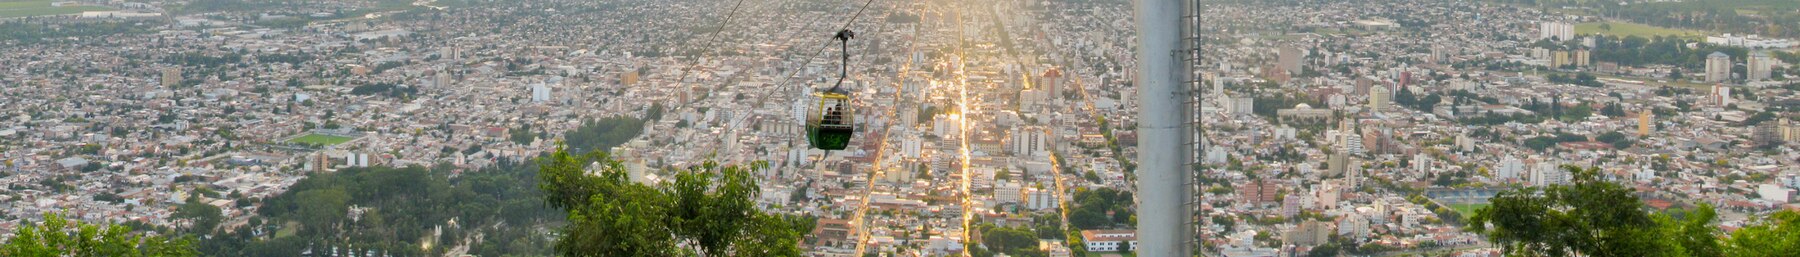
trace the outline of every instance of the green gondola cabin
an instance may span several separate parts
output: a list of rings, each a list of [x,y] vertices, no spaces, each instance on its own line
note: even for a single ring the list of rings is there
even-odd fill
[[[820,101],[817,108],[812,108],[806,126],[809,143],[815,148],[825,150],[841,150],[846,149],[854,131],[854,112],[849,103],[849,96],[843,93],[833,92],[825,92],[820,94]]]

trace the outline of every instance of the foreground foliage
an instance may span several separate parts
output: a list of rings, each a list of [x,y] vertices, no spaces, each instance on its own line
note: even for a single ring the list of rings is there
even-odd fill
[[[1791,211],[1778,212],[1737,231],[1726,238],[1714,223],[1717,215],[1711,206],[1703,205],[1693,209],[1656,213],[1650,213],[1629,188],[1601,179],[1597,168],[1564,167],[1574,178],[1571,184],[1509,190],[1500,193],[1490,200],[1492,205],[1477,211],[1469,220],[1469,230],[1483,235],[1502,248],[1503,255],[1512,256],[1788,256],[1800,251],[1800,216]]]
[[[31,257],[77,256],[198,256],[189,238],[172,238],[134,233],[132,228],[120,225],[92,224],[76,220],[69,220],[55,214],[45,214],[43,222],[35,224],[24,224],[15,231],[13,237],[0,246],[0,256]]]
[[[670,256],[699,254],[705,256],[800,256],[798,245],[801,233],[811,230],[812,222],[806,218],[764,213],[751,201],[760,193],[750,172],[762,168],[760,164],[749,167],[727,166],[721,167],[711,163],[676,173],[673,179],[653,186],[631,182],[624,166],[599,150],[576,156],[561,148],[541,161],[539,185],[549,206],[566,211],[568,221],[554,247],[557,253],[568,256]]]

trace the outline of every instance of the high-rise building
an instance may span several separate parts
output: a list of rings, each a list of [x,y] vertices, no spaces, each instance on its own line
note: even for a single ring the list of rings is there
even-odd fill
[[[1418,153],[1414,155],[1410,163],[1414,172],[1421,174],[1425,174],[1429,172],[1432,168],[1434,159],[1428,155],[1424,153]]]
[[[1648,110],[1640,111],[1638,119],[1638,125],[1637,132],[1638,136],[1648,136],[1652,130],[1651,124],[1654,118],[1652,112]]]
[[[1387,109],[1390,102],[1390,98],[1391,96],[1389,91],[1385,86],[1381,86],[1373,86],[1369,91],[1368,99],[1369,103],[1369,108],[1375,111],[1381,111]]]
[[[1348,168],[1348,153],[1340,151],[1329,156],[1327,162],[1327,175],[1332,176],[1344,173]]]
[[[1537,186],[1539,187],[1551,185],[1567,184],[1572,176],[1556,164],[1556,162],[1548,160],[1538,160],[1533,166],[1530,178],[1531,186]]]
[[[1503,180],[1514,179],[1519,178],[1524,169],[1524,164],[1520,159],[1510,156],[1506,156],[1494,170],[1493,175],[1496,179]]]
[[[1362,154],[1364,145],[1362,141],[1361,135],[1356,132],[1353,126],[1354,122],[1353,120],[1347,120],[1345,121],[1340,121],[1340,125],[1337,133],[1342,137],[1339,141],[1340,147],[1339,151],[1350,154]]]
[[[1057,100],[1063,99],[1063,94],[1061,82],[1063,76],[1058,68],[1050,68],[1042,75],[1042,79],[1038,82],[1048,94],[1048,99],[1054,103]]]
[[[621,75],[620,80],[621,85],[629,86],[634,85],[639,81],[639,76],[638,72],[634,70],[635,71],[629,71],[625,72]]]
[[[1012,152],[1014,156],[1048,156],[1048,143],[1046,137],[1046,133],[1040,128],[1030,127],[1019,128],[1012,130]]]
[[[909,136],[902,141],[902,157],[910,159],[922,159],[922,154],[923,142],[920,137],[916,136]]]
[[[171,87],[178,86],[183,79],[182,76],[182,71],[180,67],[166,67],[161,70],[161,83],[163,87]]]
[[[1553,68],[1560,68],[1564,66],[1573,65],[1573,63],[1570,57],[1570,51],[1562,51],[1553,51],[1550,66]]]
[[[1298,48],[1290,46],[1284,46],[1279,49],[1278,66],[1283,71],[1293,74],[1297,74],[1302,72],[1302,60],[1304,53]]]
[[[1771,120],[1769,121],[1765,121],[1755,126],[1752,130],[1751,139],[1758,145],[1769,145],[1782,143],[1783,139],[1782,126],[1785,120]]]
[[[1573,24],[1560,22],[1540,22],[1540,34],[1539,39],[1547,39],[1555,41],[1572,40],[1575,36],[1574,28]]]
[[[1731,75],[1731,69],[1732,63],[1730,55],[1720,52],[1715,52],[1708,55],[1705,64],[1705,73],[1707,82],[1722,82],[1728,80]]]
[[[1747,59],[1746,76],[1746,81],[1757,81],[1770,79],[1772,74],[1772,70],[1775,60],[1766,52],[1759,51],[1751,53]]]
[[[1573,50],[1571,58],[1575,66],[1580,67],[1587,67],[1591,65],[1590,61],[1591,57],[1591,52],[1585,49]]]
[[[531,101],[535,103],[539,103],[549,101],[550,97],[551,90],[549,86],[544,84],[533,84],[531,87]]]
[[[1708,99],[1710,103],[1719,106],[1726,106],[1732,104],[1733,102],[1731,98],[1731,88],[1722,84],[1715,84],[1711,89]]]
[[[450,73],[446,70],[439,70],[434,74],[432,86],[440,88],[446,88],[450,86],[452,78]]]

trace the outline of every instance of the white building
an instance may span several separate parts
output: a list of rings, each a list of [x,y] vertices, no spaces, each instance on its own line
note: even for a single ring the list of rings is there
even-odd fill
[[[1014,156],[1049,156],[1048,148],[1049,144],[1046,133],[1042,128],[1030,127],[1025,128],[1018,128],[1013,131],[1011,140],[1012,152]]]
[[[1733,103],[1731,96],[1731,87],[1720,85],[1714,85],[1709,93],[1708,100],[1711,103],[1717,106],[1726,106]]]
[[[1708,36],[1705,41],[1710,44],[1728,46],[1732,46],[1750,48],[1790,48],[1798,45],[1793,40],[1787,39],[1766,39],[1762,38],[1758,35],[1743,35],[1741,36],[1729,34],[1724,34],[1720,36]]]
[[[1551,185],[1566,184],[1571,180],[1571,174],[1551,161],[1540,161],[1535,164],[1530,177],[1530,185],[1539,187]]]
[[[1024,196],[1020,183],[1011,181],[1000,181],[995,186],[993,191],[995,201],[999,203],[1018,203],[1022,201]]]
[[[533,84],[531,87],[531,101],[535,103],[539,103],[549,101],[550,99],[551,90],[549,86],[544,84]]]
[[[1081,234],[1084,240],[1085,248],[1090,252],[1118,252],[1120,247],[1126,247],[1126,251],[1134,251],[1137,247],[1137,243],[1135,234],[1135,230],[1083,230]]]
[[[1779,204],[1784,204],[1792,201],[1796,193],[1797,190],[1785,188],[1779,185],[1773,184],[1762,184],[1758,186],[1757,192],[1760,197],[1764,200]]]
[[[1747,59],[1746,76],[1746,81],[1756,81],[1767,80],[1771,78],[1773,69],[1775,65],[1776,60],[1766,52],[1759,51],[1751,53]]]
[[[1575,38],[1574,25],[1569,23],[1559,22],[1541,22],[1540,24],[1539,39],[1547,39],[1555,41],[1571,40]]]
[[[1496,168],[1493,173],[1496,179],[1502,180],[1519,178],[1524,169],[1524,164],[1520,159],[1510,156],[1508,156],[1502,160]]]
[[[1720,52],[1715,52],[1708,55],[1705,64],[1705,78],[1707,82],[1720,82],[1728,80],[1731,75],[1731,68],[1732,64],[1730,55]]]
[[[1029,188],[1025,190],[1026,198],[1025,207],[1034,210],[1045,210],[1058,208],[1059,206],[1054,190],[1041,190],[1033,188]]]

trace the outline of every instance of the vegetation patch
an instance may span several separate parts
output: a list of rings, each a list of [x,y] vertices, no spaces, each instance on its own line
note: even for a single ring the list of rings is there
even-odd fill
[[[304,136],[298,137],[288,140],[289,142],[305,144],[330,145],[334,145],[344,143],[352,140],[355,138],[318,134],[310,134]]]
[[[23,1],[7,0],[0,0],[0,18],[25,17],[35,16],[56,15],[76,14],[87,11],[103,11],[116,10],[112,8],[101,6],[80,6],[76,5],[66,6],[52,6],[52,0],[27,0]]]
[[[1653,38],[1659,36],[1673,36],[1687,38],[1700,38],[1705,36],[1706,32],[1695,30],[1668,28],[1654,26],[1627,22],[1591,22],[1575,24],[1575,34],[1582,35],[1597,34],[1623,37],[1632,36],[1637,36],[1647,38]]]

